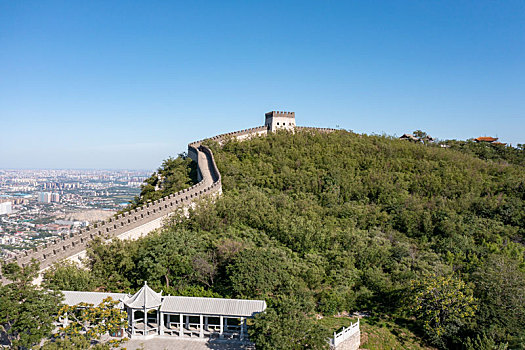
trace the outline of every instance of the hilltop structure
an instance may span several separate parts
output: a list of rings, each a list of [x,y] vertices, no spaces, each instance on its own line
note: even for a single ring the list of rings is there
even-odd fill
[[[478,137],[474,139],[472,139],[476,142],[485,142],[492,143],[497,141],[498,139],[498,138],[483,136],[482,137]]]
[[[504,146],[508,145],[506,143],[498,142],[498,138],[493,137],[481,136],[483,137],[478,137],[474,139],[473,140],[478,143],[487,143],[498,146]]]
[[[295,112],[273,111],[265,114],[265,125],[269,131],[273,132],[279,129],[294,130],[295,126],[296,126],[295,121]]]
[[[436,140],[434,138],[429,135],[425,134],[421,136],[419,136],[415,134],[410,134],[406,133],[399,137],[400,140],[406,140],[414,142],[432,143]]]

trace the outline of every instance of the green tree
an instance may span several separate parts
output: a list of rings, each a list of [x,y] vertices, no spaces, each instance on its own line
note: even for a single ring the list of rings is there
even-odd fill
[[[55,264],[49,269],[45,271],[42,284],[44,288],[55,290],[80,291],[93,291],[96,287],[96,283],[90,271],[79,266],[76,263],[65,260]]]
[[[433,343],[441,347],[445,346],[447,340],[456,334],[474,315],[476,308],[475,301],[472,292],[461,279],[451,276],[445,276],[429,275],[424,278],[412,281],[412,310],[418,319],[423,322],[423,328]]]
[[[73,335],[64,339],[60,338],[54,339],[45,343],[38,349],[43,350],[83,350],[87,349],[94,350],[109,350],[116,347],[118,343],[112,340],[106,343],[92,343],[82,335]]]
[[[113,300],[110,296],[101,302],[98,306],[86,303],[81,303],[73,306],[63,305],[57,315],[57,320],[64,323],[57,331],[54,335],[55,342],[62,343],[83,344],[87,343],[90,344],[99,342],[102,335],[114,333],[124,328],[127,323],[127,314],[115,306],[120,302]],[[113,341],[107,344],[112,348],[117,348],[124,339],[117,341]],[[84,340],[80,339],[82,336]],[[48,345],[51,347],[55,345]]]
[[[148,201],[152,201],[173,193],[175,193],[183,189],[190,187],[197,182],[197,165],[184,153],[180,153],[177,158],[169,158],[163,161],[161,167],[147,179],[141,187],[141,191],[140,195],[136,197],[124,211],[130,210],[140,206]]]
[[[257,297],[281,294],[284,292],[290,292],[290,287],[293,282],[293,277],[290,273],[287,266],[289,264],[283,252],[276,249],[254,248],[242,251],[237,255],[232,264],[228,266],[228,273],[230,277],[231,287],[237,295],[245,297]]]
[[[176,226],[165,227],[158,233],[133,242],[116,242],[91,247],[90,264],[99,289],[115,291],[133,291],[147,279],[155,288],[169,290],[171,294],[240,296],[266,299],[270,305],[280,298],[301,294],[313,310],[317,300],[317,310],[326,313],[347,310],[364,310],[396,316],[409,289],[411,279],[427,274],[446,275],[452,271],[476,287],[474,296],[479,300],[479,310],[470,326],[446,313],[436,315],[445,325],[442,341],[458,346],[465,346],[467,337],[484,342],[483,330],[498,343],[508,343],[512,350],[524,342],[520,303],[522,290],[525,232],[525,179],[523,147],[516,148],[464,141],[452,141],[449,148],[403,142],[388,136],[360,135],[341,130],[330,134],[296,129],[296,133],[278,133],[242,141],[209,142],[222,175],[223,195],[201,203],[186,216],[175,216]],[[143,200],[155,199],[190,183],[187,175],[195,163],[181,159],[164,163],[143,189]],[[490,254],[504,255],[515,262],[503,268],[491,261]],[[169,172],[176,168],[177,176],[170,180]]]
[[[90,245],[87,250],[88,262],[89,268],[93,277],[98,283],[102,284],[104,289],[114,291],[119,291],[128,290],[132,283],[130,280],[135,269],[134,255],[136,254],[137,245],[126,241],[116,240],[108,244],[103,242],[99,239],[95,239]]]
[[[525,273],[521,270],[517,261],[507,257],[499,255],[492,255],[473,273],[472,277],[476,287],[473,294],[480,300],[479,311],[477,317],[477,324],[480,331],[487,330],[491,330],[495,335],[497,341],[510,341],[514,338],[518,338],[525,335]]]
[[[2,273],[11,283],[0,287],[0,331],[5,332],[12,348],[16,349],[29,348],[37,344],[44,338],[49,336],[54,327],[53,324],[54,316],[58,311],[62,297],[61,293],[38,288],[31,283],[37,275],[39,270],[39,264],[34,261],[22,268],[14,263],[6,264],[2,266]]]
[[[466,350],[508,350],[508,343],[499,343],[495,340],[493,335],[491,336],[487,335],[487,333],[483,331],[480,335],[479,333],[475,338],[467,338],[465,345]]]
[[[273,307],[268,308],[265,312],[255,316],[253,324],[248,330],[251,339],[255,344],[257,349],[266,350],[327,349],[328,345],[326,338],[327,330],[322,326],[317,323],[307,314],[302,310],[302,306],[298,303],[290,300],[283,300]]]

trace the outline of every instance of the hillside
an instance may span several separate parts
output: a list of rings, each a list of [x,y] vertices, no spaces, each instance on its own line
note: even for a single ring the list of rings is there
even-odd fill
[[[159,233],[134,242],[97,243],[89,252],[91,271],[81,271],[69,266],[57,267],[45,276],[49,287],[85,290],[135,291],[145,280],[154,287],[171,294],[255,298],[265,298],[271,307],[265,316],[256,318],[252,336],[261,348],[301,347],[305,344],[322,344],[334,327],[314,320],[314,313],[326,318],[339,312],[367,311],[377,322],[405,329],[394,334],[410,334],[410,343],[431,344],[443,348],[493,348],[507,344],[514,349],[525,345],[525,171],[520,162],[507,162],[493,158],[488,161],[466,151],[414,144],[385,137],[360,135],[342,131],[326,134],[305,131],[292,134],[283,132],[242,142],[231,141],[222,146],[209,142],[221,173],[224,194],[213,203],[204,201],[186,218],[181,215]],[[188,160],[180,157],[159,169],[163,179],[171,179],[161,193],[193,183],[195,166]],[[143,189],[143,198],[155,198],[158,175],[154,174]],[[371,323],[369,329],[384,329]]]

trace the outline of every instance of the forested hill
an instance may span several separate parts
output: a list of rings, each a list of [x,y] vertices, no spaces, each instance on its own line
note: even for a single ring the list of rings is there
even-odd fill
[[[523,166],[496,159],[484,160],[463,151],[407,142],[380,136],[369,136],[340,131],[328,134],[302,131],[294,134],[284,132],[241,142],[232,140],[222,146],[209,142],[222,176],[224,194],[213,203],[204,202],[187,218],[181,217],[158,234],[133,242],[114,242],[109,245],[97,244],[89,251],[91,272],[65,273],[66,267],[57,267],[46,276],[48,286],[84,289],[135,290],[146,280],[155,287],[176,294],[256,298],[265,298],[271,307],[267,313],[257,318],[250,331],[259,348],[301,348],[291,344],[324,344],[323,324],[311,316],[316,313],[327,316],[344,311],[367,311],[376,319],[390,319],[408,326],[414,333],[425,335],[421,341],[441,348],[490,349],[516,349],[525,347],[525,170]],[[179,183],[191,182],[188,161],[179,161],[176,174],[189,174]]]

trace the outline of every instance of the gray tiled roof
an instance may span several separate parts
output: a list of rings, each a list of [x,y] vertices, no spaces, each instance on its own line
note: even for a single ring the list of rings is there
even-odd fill
[[[266,308],[266,304],[264,300],[223,299],[217,298],[189,297],[175,296],[164,296],[160,311],[165,312],[182,313],[195,314],[219,315],[230,316],[242,316],[247,317],[252,316],[256,313],[263,312]]]
[[[95,292],[73,291],[61,291],[64,295],[64,299],[63,303],[70,306],[76,305],[82,302],[92,304],[97,307],[105,298],[110,297],[114,300],[118,301],[128,296],[127,294],[121,293],[113,293]],[[122,309],[122,303],[119,303],[118,307]]]
[[[152,295],[147,296],[147,303],[154,302],[150,305],[160,305],[160,311],[164,312],[193,314],[216,315],[244,317],[250,317],[265,310],[267,303],[263,300],[227,299],[217,298],[190,297],[176,296],[166,296],[162,297],[157,292],[154,299]],[[143,308],[143,293],[137,292],[133,297],[127,294],[121,293],[87,292],[75,291],[62,291],[65,297],[63,304],[72,306],[82,302],[95,305],[99,305],[105,298],[110,297],[115,300],[125,300],[127,305],[129,301],[135,307]],[[119,302],[118,307],[123,309],[123,303]],[[148,287],[148,292],[153,291]],[[161,298],[159,302],[157,297]]]
[[[133,296],[125,298],[123,301],[125,305],[131,308],[138,309],[147,308],[147,309],[151,308],[155,308],[162,304],[162,298],[161,293],[157,293],[148,286],[146,282],[145,282],[144,286],[135,294]]]

